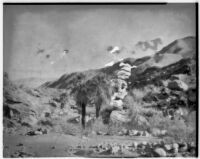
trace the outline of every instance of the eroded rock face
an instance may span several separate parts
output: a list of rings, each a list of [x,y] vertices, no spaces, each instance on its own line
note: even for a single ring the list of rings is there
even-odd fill
[[[111,115],[110,116],[111,120],[114,122],[130,122],[130,120],[127,113],[123,111],[112,111]]]
[[[127,89],[128,85],[126,79],[128,79],[131,75],[131,69],[136,67],[137,66],[132,66],[129,64],[127,64],[122,62],[118,65],[121,67],[119,71],[117,73],[117,79],[113,85],[114,86],[115,84],[116,88],[116,91],[111,98],[111,100],[110,105],[116,109],[118,109],[118,111],[113,111],[110,116],[110,117],[112,121],[125,122],[129,122],[130,120],[128,117],[127,113],[124,113],[123,108],[123,100],[127,94]]]

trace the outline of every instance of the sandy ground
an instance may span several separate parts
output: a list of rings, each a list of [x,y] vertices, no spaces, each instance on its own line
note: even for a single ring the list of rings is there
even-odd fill
[[[105,142],[109,142],[122,143],[131,142],[135,141],[140,142],[146,141],[151,142],[157,142],[161,139],[156,138],[138,137],[131,137],[109,136],[94,136],[85,138],[81,138],[81,136],[75,136],[60,134],[56,134],[50,133],[52,134],[42,135],[32,136],[12,135],[4,134],[3,138],[4,148],[3,153],[5,158],[6,157],[15,157],[16,152],[25,152],[31,156],[34,157],[58,157],[79,156],[87,156],[94,157],[87,152],[91,151],[89,149],[90,146],[99,144]],[[78,144],[84,146],[84,148],[78,149],[77,148]],[[132,154],[133,156],[137,156],[137,154]],[[102,156],[100,157],[104,157],[106,156]]]

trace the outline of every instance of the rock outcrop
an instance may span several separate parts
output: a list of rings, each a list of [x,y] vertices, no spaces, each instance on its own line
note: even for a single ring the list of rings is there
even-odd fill
[[[117,79],[115,84],[112,85],[117,85],[116,93],[115,91],[112,97],[111,96],[111,101],[110,105],[118,110],[113,110],[110,116],[111,120],[115,122],[128,122],[131,120],[128,118],[128,114],[125,109],[124,111],[123,100],[127,94],[127,86],[128,88],[127,80],[131,75],[131,70],[132,68],[136,68],[136,66],[132,66],[129,64],[121,62],[119,65],[121,67],[117,73]]]

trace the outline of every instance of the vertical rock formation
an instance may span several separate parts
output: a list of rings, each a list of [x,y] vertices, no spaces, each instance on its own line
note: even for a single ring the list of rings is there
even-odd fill
[[[127,94],[127,89],[128,85],[126,80],[131,76],[131,70],[132,68],[136,68],[136,66],[132,66],[129,64],[127,64],[122,62],[118,65],[121,67],[119,71],[117,73],[117,79],[113,85],[117,85],[117,88],[114,93],[112,97],[111,96],[111,101],[110,105],[117,110],[111,112],[110,119],[113,121],[115,121],[120,122],[118,121],[124,122],[128,122],[129,120],[127,116],[127,114],[126,110],[124,110],[123,100]]]

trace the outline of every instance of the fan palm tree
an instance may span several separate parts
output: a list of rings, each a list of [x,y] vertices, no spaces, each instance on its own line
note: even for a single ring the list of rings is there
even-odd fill
[[[85,83],[81,84],[72,91],[72,93],[76,92],[75,99],[77,104],[80,109],[81,107],[81,123],[84,130],[85,128],[85,124],[86,108],[87,104],[92,100],[94,102],[96,111],[96,118],[98,118],[102,109],[102,105],[106,105],[108,102],[110,98],[111,94],[111,90],[109,84],[108,86],[108,81],[105,76],[100,75],[88,81]]]
[[[80,85],[78,88],[76,96],[76,102],[79,108],[81,108],[81,123],[83,128],[85,128],[85,122],[86,110],[86,106],[88,102],[87,89],[85,85]]]

